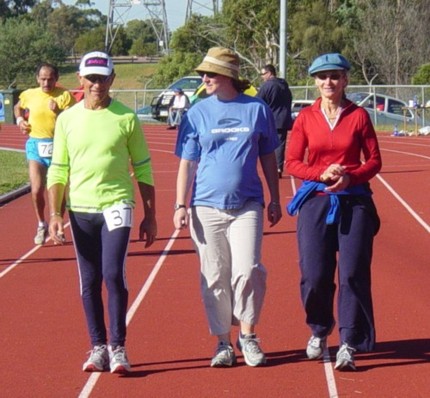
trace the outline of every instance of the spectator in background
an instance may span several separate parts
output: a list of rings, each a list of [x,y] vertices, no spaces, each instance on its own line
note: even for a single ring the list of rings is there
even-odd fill
[[[18,103],[14,107],[14,113],[17,124],[23,134],[27,134],[29,137],[26,143],[26,155],[28,161],[32,200],[38,223],[36,234],[34,238],[34,244],[43,245],[48,232],[48,226],[45,220],[45,192],[47,171],[51,163],[52,149],[55,123],[58,115],[75,103],[73,96],[65,89],[56,86],[59,76],[58,68],[52,64],[44,62],[37,67],[36,78],[39,87],[25,90],[20,94]],[[29,113],[28,120],[24,117]]]
[[[188,109],[189,105],[189,100],[181,88],[174,88],[174,95],[170,103],[168,113],[168,125],[169,125],[168,129],[176,129],[180,123],[182,118],[183,113]]]
[[[125,348],[126,332],[126,314],[128,302],[128,293],[125,275],[125,264],[135,203],[134,186],[129,170],[130,162],[138,185],[145,215],[140,225],[139,236],[142,241],[146,237],[146,247],[152,246],[158,231],[155,216],[155,195],[150,154],[136,114],[127,107],[109,96],[109,91],[115,77],[112,60],[105,52],[92,52],[84,55],[79,68],[79,78],[84,91],[84,99],[60,116],[57,122],[52,164],[48,174],[49,201],[51,214],[50,223],[50,236],[56,244],[63,244],[64,223],[60,209],[66,185],[70,184],[67,204],[78,263],[82,300],[92,347],[91,353],[83,366],[84,371],[102,371],[110,368],[111,373],[127,373],[131,370]],[[103,279],[107,287],[109,323],[109,346],[104,316],[102,289]]]
[[[380,222],[373,200],[369,182],[381,169],[381,158],[377,137],[371,120],[366,110],[347,99],[345,93],[348,81],[349,62],[340,54],[323,54],[314,60],[308,71],[314,80],[321,96],[312,105],[303,109],[295,120],[287,151],[287,169],[290,175],[305,180],[287,208],[290,215],[298,214],[297,229],[301,275],[301,296],[306,314],[306,321],[312,333],[305,351],[309,359],[321,359],[327,344],[327,337],[335,327],[334,306],[336,267],[338,279],[337,314],[340,344],[336,357],[335,370],[355,370],[354,354],[356,350],[367,352],[375,347],[375,329],[371,290],[371,265],[374,237],[378,231]]]
[[[279,178],[282,178],[285,160],[285,152],[287,136],[287,132],[292,128],[292,117],[291,113],[292,101],[292,94],[285,79],[279,78],[277,77],[275,67],[270,64],[263,66],[260,74],[264,82],[258,92],[257,96],[265,101],[269,106],[273,112],[280,144],[275,152],[277,163],[277,169]]]
[[[210,49],[196,71],[201,75],[209,97],[195,104],[186,114],[179,130],[175,153],[180,159],[177,181],[177,192],[174,219],[176,229],[186,228],[190,220],[191,235],[201,264],[201,290],[211,334],[217,337],[217,348],[211,362],[211,367],[227,367],[235,364],[236,358],[231,341],[231,325],[240,325],[237,346],[249,366],[259,366],[266,363],[266,357],[259,344],[254,328],[260,317],[266,289],[266,270],[261,261],[264,206],[263,187],[257,171],[257,163],[260,162],[268,187],[270,197],[267,208],[267,217],[271,227],[282,217],[279,201],[279,182],[276,169],[275,149],[279,144],[272,113],[265,102],[242,93],[249,84],[239,80],[239,56],[227,48],[215,47]],[[186,203],[190,186],[193,185],[189,212]]]

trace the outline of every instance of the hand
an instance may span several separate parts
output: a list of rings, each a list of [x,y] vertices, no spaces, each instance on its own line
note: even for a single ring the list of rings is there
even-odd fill
[[[30,125],[26,120],[22,120],[19,124],[19,127],[20,131],[24,134],[29,134],[31,130],[31,126]]]
[[[175,228],[179,230],[187,228],[189,223],[189,218],[188,213],[186,208],[181,208],[177,210],[175,210],[174,214],[173,221]]]
[[[58,105],[54,99],[50,99],[49,102],[48,106],[50,110],[54,112],[54,113],[58,113],[59,112],[59,108]]]
[[[324,183],[337,181],[340,177],[344,175],[345,171],[345,168],[339,164],[331,164],[323,173],[320,177],[321,182],[325,182]]]
[[[66,241],[65,237],[64,232],[63,218],[59,215],[55,215],[51,217],[49,225],[49,234],[51,238],[55,245],[60,244],[58,245],[63,245]]]
[[[339,177],[337,181],[333,184],[327,187],[326,190],[326,191],[331,192],[336,192],[345,190],[349,185],[350,183],[350,178],[349,174],[343,174],[345,175]]]
[[[276,202],[270,202],[268,206],[267,211],[268,220],[270,223],[270,227],[272,227],[278,223],[282,217],[282,210],[280,204]]]
[[[142,221],[140,225],[139,232],[139,239],[143,241],[146,237],[145,249],[149,247],[155,242],[157,234],[157,224],[155,218],[147,218],[145,217]]]

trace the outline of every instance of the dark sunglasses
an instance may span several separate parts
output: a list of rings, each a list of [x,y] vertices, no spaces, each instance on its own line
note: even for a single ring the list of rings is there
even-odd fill
[[[205,75],[209,78],[213,78],[217,76],[218,76],[218,74],[213,72],[198,72],[198,73],[202,79]]]
[[[316,76],[319,80],[325,80],[328,78],[331,80],[337,81],[338,80],[344,75],[340,73],[317,73]]]
[[[268,71],[266,71],[259,74],[261,75],[262,76],[268,73]]]
[[[85,79],[86,79],[92,83],[100,83],[102,84],[107,82],[111,76],[97,75],[99,74],[94,74],[85,76],[84,75]]]

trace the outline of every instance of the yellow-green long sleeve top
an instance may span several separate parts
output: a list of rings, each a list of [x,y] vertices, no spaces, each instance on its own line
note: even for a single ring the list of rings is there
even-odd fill
[[[84,109],[84,100],[59,115],[56,123],[52,163],[48,171],[48,188],[55,184],[65,185],[70,182],[67,205],[69,209],[79,212],[100,212],[116,203],[130,203],[134,205],[134,186],[130,172],[132,167],[136,180],[154,186],[150,153],[142,130],[139,122],[133,111],[118,101],[112,100],[107,108],[100,110],[94,110]]]

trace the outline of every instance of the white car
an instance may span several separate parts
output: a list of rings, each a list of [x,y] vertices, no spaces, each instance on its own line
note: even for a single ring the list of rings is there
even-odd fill
[[[415,117],[414,112],[408,109],[408,105],[406,102],[390,96],[379,94],[360,92],[356,92],[347,94],[347,98],[358,105],[365,108],[370,115],[373,122],[380,125],[400,125],[405,122],[409,122],[414,121]]]
[[[160,95],[154,97],[151,103],[151,113],[153,118],[159,120],[163,119],[167,119],[168,113],[169,104],[171,100],[174,95],[174,89],[179,88],[190,98],[198,87],[202,84],[202,80],[200,76],[187,76],[180,79],[169,85],[167,89],[163,91]]]

